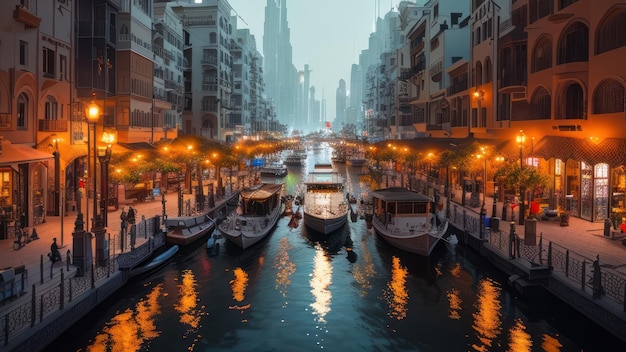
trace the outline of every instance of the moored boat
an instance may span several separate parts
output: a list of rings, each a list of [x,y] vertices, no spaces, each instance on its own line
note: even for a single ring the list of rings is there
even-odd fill
[[[260,175],[263,177],[284,177],[288,174],[288,170],[286,166],[284,164],[280,163],[273,163],[268,165],[267,165],[260,170]]]
[[[238,207],[222,221],[218,227],[222,235],[228,240],[240,247],[245,249],[258,242],[272,231],[283,212],[283,202],[282,197],[283,183],[275,184],[262,183],[240,191]]]
[[[201,214],[203,215],[174,217],[168,218],[165,223],[167,228],[166,242],[181,245],[187,245],[201,238],[206,235],[210,235],[215,230],[215,221],[206,214]]]
[[[369,192],[373,199],[373,213],[372,224],[377,233],[390,244],[402,250],[428,257],[435,246],[447,232],[448,222],[443,216],[436,215],[431,211],[432,199],[419,193],[403,188],[394,187]]]
[[[170,261],[179,250],[179,245],[174,245],[168,249],[155,257],[147,263],[133,268],[129,271],[128,278],[133,278],[143,274],[146,274],[150,272],[155,271]]]
[[[308,182],[305,182],[306,188],[303,205],[304,221],[305,225],[314,230],[324,234],[328,234],[342,227],[347,222],[348,204],[344,191],[343,182],[338,175],[333,173],[332,165],[328,164],[316,164],[313,171],[309,176]]]

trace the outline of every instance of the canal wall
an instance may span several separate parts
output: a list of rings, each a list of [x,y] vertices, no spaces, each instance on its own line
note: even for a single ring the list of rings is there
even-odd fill
[[[600,268],[597,260],[586,258],[552,243],[544,244],[540,237],[538,245],[528,245],[513,232],[490,231],[478,219],[465,211],[451,214],[450,219],[452,229],[456,232],[460,242],[476,252],[508,276],[509,284],[523,297],[539,297],[547,291],[584,315],[626,343],[626,306],[624,299],[626,292],[626,280],[622,274],[606,268]]]

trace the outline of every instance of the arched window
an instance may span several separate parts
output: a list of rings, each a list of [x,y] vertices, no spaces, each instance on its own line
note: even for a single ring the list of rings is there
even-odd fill
[[[565,94],[565,119],[583,119],[585,116],[584,112],[585,108],[585,104],[583,96],[583,91],[580,85],[576,83],[574,83],[567,87]]]
[[[17,113],[16,128],[22,130],[27,128],[28,115],[29,109],[29,101],[28,97],[25,93],[21,93],[17,99]]]
[[[593,101],[593,113],[596,114],[617,113],[625,111],[624,99],[625,89],[623,84],[613,79],[609,79],[602,82],[596,89]]]
[[[614,12],[600,25],[596,35],[596,54],[600,54],[626,45],[626,10],[622,9]]]
[[[475,70],[476,70],[475,74],[475,78],[476,80],[475,85],[481,85],[483,84],[482,80],[483,78],[482,73],[483,75],[482,64],[481,62],[476,62],[476,66]]]
[[[587,26],[580,22],[575,22],[568,27],[563,33],[559,43],[558,64],[563,64],[573,62],[581,62],[588,61],[589,49],[589,35]]]
[[[547,37],[542,37],[537,43],[534,50],[532,58],[532,63],[531,72],[536,72],[552,67],[552,41]]]
[[[535,119],[551,119],[551,97],[548,91],[544,88],[539,88],[535,93],[532,99],[531,106]]]

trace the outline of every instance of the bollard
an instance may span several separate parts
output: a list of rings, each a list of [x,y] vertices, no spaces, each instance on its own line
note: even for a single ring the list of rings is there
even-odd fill
[[[514,258],[514,251],[515,231],[515,222],[513,221],[510,222],[509,242],[509,258],[512,259]]]

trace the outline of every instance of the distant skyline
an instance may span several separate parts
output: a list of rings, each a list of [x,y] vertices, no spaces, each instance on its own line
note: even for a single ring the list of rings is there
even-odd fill
[[[291,32],[290,38],[293,49],[293,63],[298,70],[303,70],[305,64],[309,64],[311,71],[311,86],[315,86],[317,100],[325,98],[327,102],[326,115],[332,121],[335,117],[335,94],[341,78],[350,83],[350,73],[352,64],[358,64],[359,56],[362,50],[367,49],[369,36],[374,31],[375,13],[380,2],[380,16],[384,16],[393,6],[397,6],[398,1],[362,0],[318,0],[314,1],[294,0],[287,0],[287,9],[288,21]],[[258,50],[262,53],[263,34],[266,0],[228,0],[234,10],[239,16],[237,23],[238,28],[248,28],[255,37]]]

